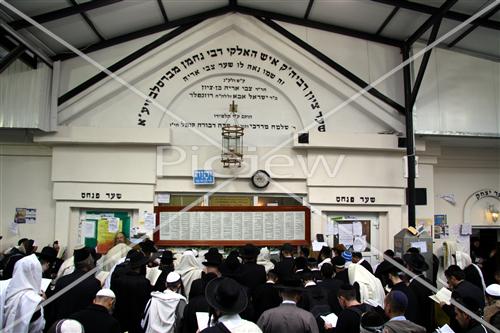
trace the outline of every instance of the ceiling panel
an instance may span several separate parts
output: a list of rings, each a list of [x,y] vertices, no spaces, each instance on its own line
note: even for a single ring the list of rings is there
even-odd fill
[[[463,39],[455,45],[459,48],[461,48],[474,51],[475,50],[485,54],[494,56],[500,59],[500,33],[496,30],[484,28],[479,27],[470,34]]]
[[[73,46],[78,47],[83,47],[89,45],[98,41],[98,39],[90,28],[80,15],[73,15],[59,20],[48,22],[43,25],[47,29]],[[27,30],[50,48],[57,53],[67,51],[67,49],[51,37],[35,27],[31,27]]]
[[[404,9],[400,9],[383,31],[382,35],[393,38],[400,39],[406,39],[414,33],[425,21],[429,16],[429,15],[416,12]]]
[[[297,17],[303,18],[306,12],[309,0],[285,0],[265,1],[239,0],[238,5],[254,8],[256,9],[269,11],[292,16]]]
[[[28,15],[28,16],[32,16],[41,14],[64,8],[72,6],[67,0],[7,0],[7,2],[15,7],[22,12]]]
[[[162,0],[169,20],[174,20],[185,17],[226,6],[228,5],[228,0]]]
[[[319,0],[315,1],[309,18],[313,20],[336,25],[354,29],[373,33],[377,31],[379,27],[389,14],[390,14],[394,7],[378,3],[355,0],[350,1],[340,0],[333,1],[331,0]]]
[[[133,0],[127,0],[86,12],[88,16],[95,25],[98,31],[106,38],[111,38],[128,33],[163,23],[164,20],[157,2],[158,1],[152,0],[137,1]]]

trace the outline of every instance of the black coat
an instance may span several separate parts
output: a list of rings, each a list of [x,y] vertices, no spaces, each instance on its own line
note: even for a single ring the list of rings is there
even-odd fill
[[[334,278],[339,280],[342,281],[343,284],[350,284],[348,275],[348,271],[347,268],[343,270],[336,273],[334,277]]]
[[[434,301],[428,297],[433,295],[432,291],[422,284],[415,279],[410,282],[408,286],[415,296],[417,303],[417,308],[422,310],[417,312],[417,318],[415,323],[426,328],[427,332],[433,332],[435,328],[434,317]],[[418,276],[428,282],[426,283],[432,284],[423,274]]]
[[[140,323],[147,303],[151,296],[152,287],[144,275],[134,271],[128,271],[113,281],[112,288],[116,296],[116,302],[113,316],[119,321],[122,331],[132,333],[139,333],[143,332]]]
[[[392,265],[389,261],[385,260],[383,260],[377,267],[374,274],[381,282],[384,288],[388,283],[388,276],[387,272],[392,266]]]
[[[361,304],[359,305],[350,307],[345,309],[339,314],[338,318],[337,325],[334,331],[336,333],[360,333],[360,325],[361,315],[366,312],[373,308],[366,304]]]
[[[117,333],[121,332],[119,323],[114,317],[109,314],[107,309],[100,305],[95,304],[91,304],[86,308],[73,314],[68,318],[76,320],[82,324],[86,333]]]
[[[258,319],[263,312],[269,309],[276,307],[280,305],[282,300],[279,294],[279,290],[271,283],[264,283],[264,284],[257,286],[253,293],[252,299],[254,307],[255,314],[255,318]]]
[[[169,273],[173,271],[173,268],[171,267],[167,267],[169,268],[164,268],[158,278],[153,288],[154,291],[158,291],[161,292],[165,291],[166,287],[166,280]]]
[[[50,327],[54,321],[67,318],[74,313],[83,309],[92,304],[96,294],[101,288],[100,282],[92,275],[86,278],[76,285],[69,289],[58,297],[52,303],[48,304],[48,309],[46,309],[46,327]],[[86,274],[87,273],[76,269],[73,273],[60,277],[57,281],[53,290],[47,290],[47,297],[49,298]]]
[[[337,315],[342,311],[341,307],[338,300],[338,292],[343,283],[340,279],[324,279],[317,285],[327,292],[328,303],[333,313]]]
[[[266,272],[264,266],[254,263],[245,263],[240,266],[240,275],[238,280],[242,285],[247,287],[251,294],[255,288],[259,285],[266,283]]]
[[[484,309],[485,304],[484,295],[480,288],[468,281],[464,280],[453,289],[452,294],[452,299],[465,298],[470,298],[475,300],[478,305],[480,305],[481,309]],[[455,314],[455,307],[452,305],[444,305],[443,308],[444,312],[450,317],[450,327],[456,332],[461,331],[460,325],[456,319]]]
[[[198,329],[197,319],[196,316],[196,312],[209,312],[209,305],[204,295],[198,295],[189,300],[189,302],[184,309],[183,320],[182,329],[183,327],[183,333],[196,333]]]
[[[281,262],[276,263],[275,268],[274,268],[277,274],[278,274],[279,282],[280,283],[284,280],[291,279],[294,273],[294,260],[292,257],[288,258],[286,257],[282,257],[280,261]]]
[[[391,291],[395,291],[398,290],[402,292],[407,296],[408,302],[407,308],[405,312],[405,315],[406,319],[411,321],[415,323],[417,319],[417,313],[420,311],[427,311],[427,309],[422,309],[418,308],[417,301],[417,299],[414,293],[404,282],[401,282],[396,284],[392,287]]]

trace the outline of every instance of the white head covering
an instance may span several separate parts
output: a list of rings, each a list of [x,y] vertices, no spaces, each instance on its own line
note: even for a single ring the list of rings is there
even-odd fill
[[[112,290],[107,288],[102,288],[104,289],[100,289],[96,294],[96,297],[105,297],[116,298],[115,294]]]
[[[379,279],[372,274],[362,265],[353,264],[348,266],[348,272],[349,282],[352,286],[356,281],[359,285],[360,289],[360,300],[363,304],[369,300],[373,301],[382,307],[384,303],[385,293],[383,287]]]
[[[274,264],[270,261],[270,252],[268,248],[266,247],[262,247],[260,250],[260,252],[257,258],[257,264],[261,265],[265,267],[266,273],[270,271],[270,270],[274,268]]]
[[[202,269],[199,263],[195,257],[192,251],[186,251],[182,256],[178,265],[175,270],[181,276],[183,284],[185,289],[186,295],[189,295],[190,290],[192,282],[197,279],[201,278]]]
[[[43,314],[33,323],[29,323],[37,307],[44,299],[39,295],[41,291],[42,271],[42,267],[36,255],[32,254],[23,258],[17,262],[14,268],[13,276],[7,288],[5,298],[4,316],[3,333],[20,332],[40,332],[39,328],[43,329],[45,322],[43,318]]]
[[[75,320],[69,319],[65,319],[61,320],[56,324],[55,333],[84,333],[84,329],[82,325],[82,324]]]

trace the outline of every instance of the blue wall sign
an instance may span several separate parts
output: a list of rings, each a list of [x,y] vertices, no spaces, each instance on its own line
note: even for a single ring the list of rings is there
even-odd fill
[[[193,179],[193,183],[196,185],[210,185],[215,183],[215,179],[214,175],[213,170],[194,170]]]

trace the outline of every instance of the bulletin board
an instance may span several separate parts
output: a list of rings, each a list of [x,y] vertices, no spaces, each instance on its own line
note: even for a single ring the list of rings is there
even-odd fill
[[[95,248],[97,253],[105,254],[113,245],[113,243],[116,232],[123,232],[127,238],[130,238],[130,231],[131,219],[128,212],[114,212],[92,211],[84,211],[80,222],[89,225],[94,224],[92,237],[88,237],[89,235],[88,231],[81,236],[83,237],[85,246]],[[118,231],[110,230],[109,223],[109,219],[116,219]]]
[[[349,248],[355,252],[370,252],[371,236],[371,220],[336,220],[333,222],[337,224],[336,228],[336,232],[334,232],[334,246],[340,243],[344,244],[348,250]],[[353,227],[356,222],[358,228]],[[347,228],[342,228],[345,226]]]
[[[266,206],[224,207],[192,207],[189,211],[181,212],[186,207],[174,207],[160,206],[155,208],[157,229],[153,236],[156,244],[164,246],[241,246],[250,242],[258,246],[279,246],[286,242],[295,245],[310,245],[310,209],[302,206],[276,206],[270,207]]]

